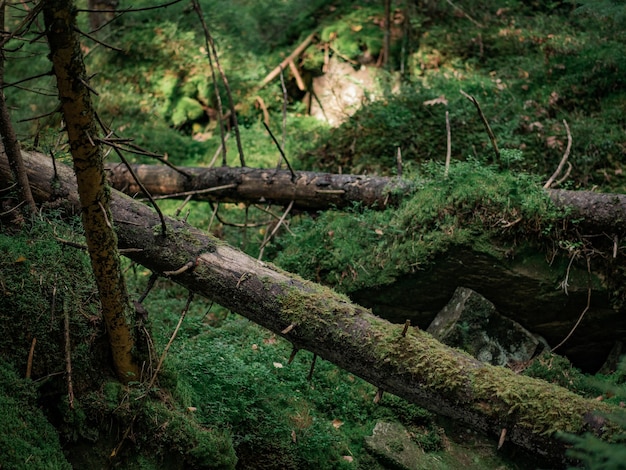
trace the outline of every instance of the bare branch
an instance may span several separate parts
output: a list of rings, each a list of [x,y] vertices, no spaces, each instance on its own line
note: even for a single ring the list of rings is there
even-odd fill
[[[459,91],[474,104],[485,127],[495,152],[495,159],[497,164],[500,165],[500,152],[497,143],[496,138],[492,131],[490,126],[477,100],[472,96],[468,94],[462,90]]]
[[[562,171],[563,167],[567,161],[571,150],[572,142],[572,138],[570,130],[566,120],[564,118],[563,123],[567,133],[568,143],[564,154],[557,168],[553,174],[544,185],[543,188],[547,189],[551,187],[554,181]],[[567,173],[566,175],[566,176],[570,173]]]
[[[286,157],[283,150],[269,127],[264,121],[263,124],[266,129],[270,135],[273,141],[277,147],[289,170],[291,174],[292,183],[296,181],[297,177],[294,171]]]

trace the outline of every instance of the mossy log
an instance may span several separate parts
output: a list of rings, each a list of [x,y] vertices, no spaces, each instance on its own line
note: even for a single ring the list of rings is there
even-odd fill
[[[396,194],[409,191],[412,186],[411,182],[390,178],[376,178],[354,175],[344,175],[299,171],[295,172],[295,178],[288,170],[262,169],[231,167],[201,168],[197,167],[179,167],[177,171],[167,166],[149,165],[130,165],[151,195],[184,198],[190,195],[196,200],[219,202],[270,203],[280,205],[287,205],[294,201],[294,208],[311,211],[327,209],[331,207],[343,208],[358,203],[371,207],[384,208],[398,201]],[[107,168],[112,187],[131,195],[139,194],[141,190],[126,167],[119,164],[108,164]]]
[[[308,210],[321,210],[348,207],[357,203],[368,207],[383,209],[398,202],[401,198],[416,190],[416,184],[396,177],[366,176],[299,171],[295,172],[295,178],[286,170],[221,167],[212,168],[190,167],[180,167],[178,171],[166,166],[152,165],[130,165],[151,195],[183,198],[191,195],[196,200],[220,202],[269,203],[287,205],[293,201],[295,209]],[[626,195],[598,193],[589,191],[548,190],[550,197],[557,206],[569,208],[568,218],[584,220],[583,225],[593,227],[597,230],[626,234]],[[107,164],[111,186],[132,196],[142,192],[126,167],[120,164]]]
[[[452,418],[494,437],[494,444],[506,428],[506,445],[518,446],[560,467],[565,464],[565,446],[554,434],[559,430],[579,434],[587,431],[608,439],[620,429],[608,416],[612,409],[604,403],[585,399],[571,392],[543,381],[518,375],[507,369],[485,365],[459,351],[446,347],[421,330],[412,327],[404,336],[402,326],[391,324],[329,289],[283,271],[268,263],[260,262],[189,225],[173,219],[167,219],[167,236],[161,234],[159,217],[148,207],[113,190],[111,209],[121,248],[133,249],[126,254],[131,259],[195,292],[205,296],[284,337],[298,349],[308,350],[363,378],[376,386],[435,412]],[[68,195],[77,209],[76,187],[71,169],[58,164],[56,177],[50,160],[25,153],[25,159],[35,196],[41,201],[50,199],[54,195],[53,185]],[[3,153],[0,159],[0,181],[8,182],[12,176]]]

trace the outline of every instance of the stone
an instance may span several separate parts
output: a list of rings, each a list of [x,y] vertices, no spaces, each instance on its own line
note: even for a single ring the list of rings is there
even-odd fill
[[[313,78],[313,90],[317,99],[312,100],[310,113],[313,117],[326,122],[333,127],[337,127],[344,122],[361,107],[364,102],[374,100],[376,95],[376,68],[362,66],[357,70],[351,65],[332,56],[327,66],[327,71],[322,76]]]
[[[475,291],[464,287],[458,287],[448,304],[442,309],[429,326],[427,331],[444,344],[464,350],[481,361],[489,364],[501,366],[528,361],[538,352],[540,340],[518,323],[499,314],[493,304]]]
[[[424,457],[425,453],[411,438],[409,431],[399,423],[395,422],[378,421],[374,427],[372,436],[365,437],[365,446],[372,454],[376,456],[383,465],[403,470],[414,470],[422,466],[418,464]]]

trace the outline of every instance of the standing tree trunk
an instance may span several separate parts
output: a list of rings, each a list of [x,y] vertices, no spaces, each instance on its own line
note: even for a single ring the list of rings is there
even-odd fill
[[[133,323],[134,311],[131,306],[120,266],[120,260],[109,206],[110,190],[106,184],[101,146],[96,141],[98,133],[95,123],[95,113],[92,105],[83,58],[76,31],[75,7],[72,0],[46,0],[43,9],[47,35],[63,114],[67,129],[77,182],[83,221],[88,249],[102,306],[104,320],[107,327],[114,365],[120,380],[127,382],[139,379],[139,369],[133,355],[134,344]]]
[[[26,203],[31,212],[35,213],[37,209],[31,192],[29,183],[25,168],[22,159],[20,146],[18,140],[11,122],[3,90],[0,88],[0,132],[5,151],[10,162],[13,175],[21,194],[22,201]],[[0,87],[4,84],[5,59],[4,54],[4,46],[0,50]],[[4,31],[5,27],[5,3],[0,6],[0,30]]]

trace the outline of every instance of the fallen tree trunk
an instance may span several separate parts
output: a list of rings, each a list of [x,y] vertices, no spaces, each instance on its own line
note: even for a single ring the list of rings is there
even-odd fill
[[[416,190],[415,184],[398,178],[390,177],[347,175],[298,171],[294,182],[290,171],[284,170],[222,167],[213,168],[181,167],[179,172],[166,166],[150,165],[131,165],[133,169],[151,195],[183,198],[192,195],[193,199],[221,202],[272,203],[285,206],[294,200],[294,208],[305,210],[324,210],[332,207],[343,208],[358,203],[368,207],[383,209],[398,202],[401,198]],[[587,191],[548,190],[550,197],[557,206],[569,209],[568,217],[575,219],[584,218],[584,225],[593,227],[598,231],[610,231],[621,235],[626,233],[626,194],[606,194]],[[108,164],[107,168],[112,187],[131,195],[140,194],[140,189],[125,166],[120,164]]]
[[[161,234],[159,217],[148,207],[113,190],[111,208],[121,248],[133,249],[127,256],[157,273],[168,274],[175,282],[220,304],[283,336],[297,348],[309,350],[379,387],[439,414],[451,417],[492,436],[501,436],[506,428],[506,441],[542,457],[552,464],[563,466],[565,445],[554,436],[557,430],[580,434],[587,431],[609,438],[620,428],[605,415],[612,409],[603,403],[586,399],[546,382],[517,375],[507,369],[485,365],[463,353],[446,347],[421,330],[412,328],[404,335],[400,326],[391,324],[329,289],[304,280],[265,263],[260,262],[182,222],[167,219],[167,237]],[[61,191],[69,196],[70,203],[78,210],[74,177],[70,168],[59,165],[56,177],[50,161],[26,152],[24,158],[35,197],[41,201],[49,199]],[[9,182],[11,177],[6,157],[0,156],[0,181]]]
[[[358,202],[366,206],[383,208],[390,204],[397,202],[396,194],[410,191],[411,183],[397,179],[332,174],[298,171],[295,178],[289,171],[285,170],[226,167],[205,168],[197,167],[180,167],[178,171],[166,166],[150,165],[130,165],[144,186],[154,197],[162,196],[184,198],[190,195],[196,200],[225,202],[271,203],[285,206],[294,200],[294,208],[305,210],[321,210],[333,207],[343,208]],[[131,195],[139,194],[141,190],[126,167],[120,164],[108,164],[107,168],[111,184],[114,188]]]

